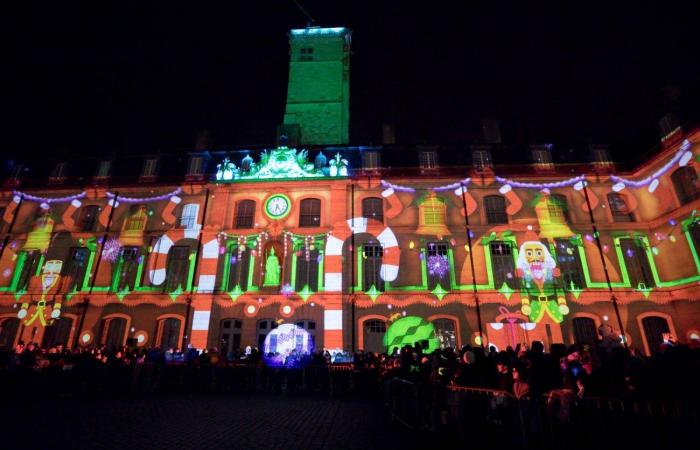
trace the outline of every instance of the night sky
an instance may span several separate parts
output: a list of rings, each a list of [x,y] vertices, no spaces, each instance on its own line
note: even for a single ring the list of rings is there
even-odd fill
[[[500,118],[504,142],[611,143],[614,156],[624,160],[648,151],[659,141],[658,119],[671,108],[688,121],[698,117],[700,65],[697,31],[699,12],[695,2],[663,2],[642,6],[574,2],[582,6],[535,6],[541,2],[426,2],[410,7],[407,2],[299,1],[321,26],[347,26],[353,30],[351,66],[351,139],[353,144],[379,143],[382,123],[396,124],[398,142],[471,143],[478,139],[479,121],[484,115]],[[5,155],[66,155],[139,153],[192,148],[198,129],[211,129],[218,147],[272,144],[284,111],[288,70],[288,29],[304,27],[308,21],[292,0],[270,1],[230,2],[212,6],[164,2],[158,6],[134,6],[116,1],[109,10],[96,1],[77,7],[62,1],[5,11],[5,70],[9,75],[2,102],[6,128]]]

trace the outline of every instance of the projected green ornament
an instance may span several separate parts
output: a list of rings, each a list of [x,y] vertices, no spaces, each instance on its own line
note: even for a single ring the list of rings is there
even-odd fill
[[[384,343],[389,353],[391,353],[396,349],[400,349],[407,345],[413,346],[416,342],[424,346],[424,352],[430,353],[439,348],[439,342],[435,334],[434,325],[423,318],[415,316],[408,316],[400,319],[393,323],[388,329],[384,338]]]

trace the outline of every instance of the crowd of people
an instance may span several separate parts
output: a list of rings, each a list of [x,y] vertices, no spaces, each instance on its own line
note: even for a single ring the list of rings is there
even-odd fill
[[[505,391],[517,398],[538,397],[542,395],[576,397],[688,399],[698,397],[696,375],[700,369],[700,348],[676,343],[667,343],[651,357],[642,356],[638,351],[618,345],[607,345],[603,342],[573,345],[553,344],[547,353],[541,342],[534,342],[531,346],[521,345],[503,350],[466,346],[460,349],[444,348],[427,354],[419,344],[405,347],[391,355],[359,351],[354,354],[323,351],[306,355],[293,353],[284,358],[274,355],[262,355],[254,347],[224,354],[214,348],[207,351],[148,348],[112,348],[99,347],[70,349],[63,346],[41,348],[33,343],[19,344],[14,348],[0,348],[0,376],[10,377],[26,384],[26,378],[36,381],[44,374],[58,374],[69,372],[84,374],[100,373],[102,378],[109,379],[118,373],[125,379],[124,373],[153,371],[156,375],[161,367],[184,366],[201,373],[208,382],[219,383],[222,376],[216,377],[216,368],[256,368],[253,376],[260,377],[267,365],[286,370],[299,368],[330,369],[342,367],[353,372],[353,388],[364,390],[379,390],[391,379],[399,378],[445,390],[449,386],[474,387]],[[139,383],[132,375],[130,388]]]

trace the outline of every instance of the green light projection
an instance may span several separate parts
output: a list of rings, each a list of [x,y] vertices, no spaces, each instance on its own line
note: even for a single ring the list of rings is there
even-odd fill
[[[393,353],[396,349],[400,350],[404,346],[408,345],[412,346],[417,343],[423,344],[425,353],[430,353],[439,348],[440,344],[435,334],[435,329],[432,323],[428,322],[425,318],[414,316],[406,316],[396,321],[388,328],[384,337],[384,343],[389,353]]]

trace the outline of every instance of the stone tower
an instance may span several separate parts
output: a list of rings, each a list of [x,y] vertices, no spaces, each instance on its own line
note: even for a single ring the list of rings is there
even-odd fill
[[[290,145],[301,144],[347,144],[349,140],[349,71],[350,31],[344,27],[328,28],[314,27],[290,30],[290,67],[286,108],[281,133],[286,135]]]

